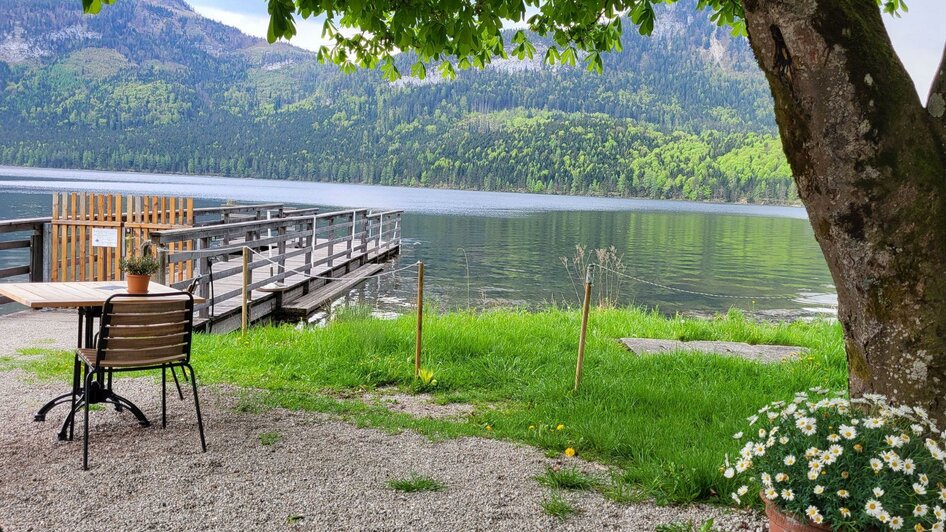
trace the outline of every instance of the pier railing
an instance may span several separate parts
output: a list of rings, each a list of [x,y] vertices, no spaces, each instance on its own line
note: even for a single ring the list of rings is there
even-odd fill
[[[249,266],[251,272],[269,271],[263,278],[251,280],[248,290],[278,291],[288,289],[282,284],[290,277],[297,276],[294,284],[305,283],[308,277],[323,272],[332,272],[339,265],[373,258],[399,246],[401,211],[370,212],[366,209],[341,211],[317,214],[315,209],[281,210],[282,217],[266,220],[263,214],[249,221],[209,224],[197,227],[167,230],[152,233],[152,242],[157,246],[161,268],[157,276],[158,283],[164,281],[169,265],[194,261],[195,278],[171,284],[179,289],[195,284],[196,293],[208,301],[197,306],[198,318],[211,318],[211,309],[232,307],[241,296],[242,288],[239,282],[243,267],[240,257],[245,246],[255,251]],[[192,251],[167,251],[168,246],[180,242],[194,242]]]
[[[44,224],[50,223],[51,217],[0,221],[0,246],[0,256],[4,256],[13,261],[15,265],[0,267],[0,280],[24,275],[29,282],[42,282],[45,276],[44,261]],[[0,296],[0,304],[10,302],[5,298]]]

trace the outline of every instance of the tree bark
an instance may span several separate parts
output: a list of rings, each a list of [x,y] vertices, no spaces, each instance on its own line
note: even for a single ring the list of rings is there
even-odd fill
[[[744,0],[750,43],[772,89],[783,146],[794,172],[797,188],[838,290],[840,321],[844,330],[852,397],[868,392],[885,394],[897,403],[926,406],[935,418],[946,423],[946,125],[931,98],[927,108],[920,101],[911,80],[892,47],[875,0]],[[936,83],[946,85],[941,73]]]

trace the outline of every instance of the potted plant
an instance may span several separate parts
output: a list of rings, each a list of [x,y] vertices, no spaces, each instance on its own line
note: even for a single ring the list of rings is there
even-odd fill
[[[944,436],[922,408],[892,405],[881,395],[868,395],[848,401],[844,393],[812,388],[809,393],[798,393],[792,401],[777,401],[765,406],[748,419],[749,429],[733,436],[743,444],[733,462],[727,457],[721,472],[736,489],[731,496],[738,504],[750,493],[761,493],[772,532],[826,530],[854,531],[869,530],[942,531],[946,522],[946,449],[942,440]]]
[[[149,253],[145,253],[139,256],[133,256],[127,257],[121,260],[120,265],[121,270],[126,273],[127,290],[129,294],[147,294],[150,280],[150,276],[157,272],[159,268],[159,264],[156,258]]]

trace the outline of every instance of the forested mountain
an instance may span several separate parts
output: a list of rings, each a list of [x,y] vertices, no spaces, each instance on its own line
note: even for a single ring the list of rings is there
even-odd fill
[[[622,52],[606,56],[604,75],[593,75],[580,67],[547,67],[541,61],[546,43],[539,41],[535,60],[498,60],[484,71],[462,71],[456,80],[404,78],[392,85],[370,70],[345,76],[335,66],[318,64],[313,53],[285,45],[272,45],[200,16],[181,0],[122,0],[94,17],[82,16],[79,0],[0,0],[0,164],[216,174],[282,179],[441,186],[460,188],[741,201],[792,201],[796,198],[771,114],[771,96],[744,40],[731,38],[688,5],[664,6],[653,38],[625,35]],[[410,57],[402,57],[402,72],[409,72]]]

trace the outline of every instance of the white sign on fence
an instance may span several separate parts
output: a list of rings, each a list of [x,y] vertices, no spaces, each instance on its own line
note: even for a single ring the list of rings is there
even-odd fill
[[[113,228],[91,228],[91,238],[93,247],[101,247],[118,248],[118,237],[117,230]]]

